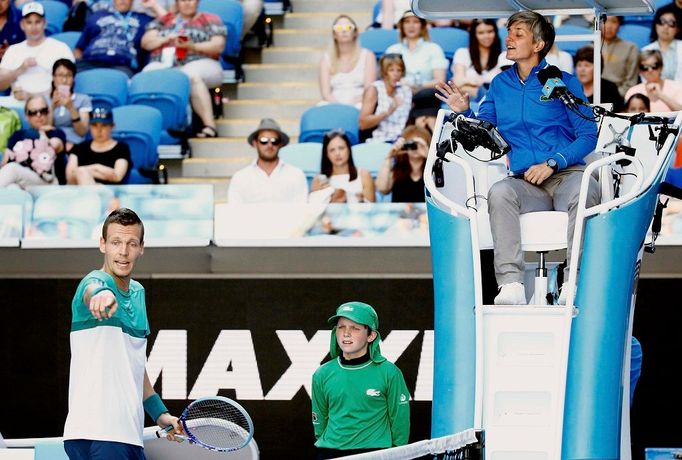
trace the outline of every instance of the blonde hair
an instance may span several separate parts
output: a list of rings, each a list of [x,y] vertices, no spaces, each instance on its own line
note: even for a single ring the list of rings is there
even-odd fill
[[[352,67],[354,68],[359,58],[361,48],[358,39],[358,28],[356,22],[349,16],[345,14],[341,14],[334,19],[332,27],[336,25],[341,19],[347,19],[354,27],[354,45],[352,53]],[[334,37],[334,33],[332,29],[332,41],[329,46],[327,52],[330,64],[330,74],[333,75],[338,72],[339,62],[339,52],[338,43]]]
[[[381,76],[383,80],[387,76],[388,70],[391,65],[397,65],[401,68],[403,77],[405,76],[406,70],[405,63],[400,54],[393,53],[389,53],[383,55],[379,63]]]

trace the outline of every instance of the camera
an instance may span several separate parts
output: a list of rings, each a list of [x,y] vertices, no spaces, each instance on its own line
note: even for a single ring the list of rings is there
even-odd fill
[[[418,148],[418,144],[416,141],[412,140],[406,140],[403,145],[403,150],[417,150]]]

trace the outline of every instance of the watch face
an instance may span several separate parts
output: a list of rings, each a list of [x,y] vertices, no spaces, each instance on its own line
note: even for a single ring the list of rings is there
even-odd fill
[[[554,169],[557,167],[557,163],[556,160],[552,159],[548,159],[546,163],[550,168]]]

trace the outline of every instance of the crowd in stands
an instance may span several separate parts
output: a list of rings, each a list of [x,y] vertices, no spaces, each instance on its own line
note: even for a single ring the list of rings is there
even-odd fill
[[[140,72],[173,68],[185,73],[190,80],[189,101],[198,121],[194,134],[198,137],[217,137],[210,90],[223,84],[221,59],[229,30],[218,15],[201,11],[200,0],[74,0],[70,12],[85,11],[82,17],[72,14],[68,18],[81,35],[73,48],[46,35],[46,14],[41,2],[21,0],[0,0],[0,90],[8,90],[0,105],[24,112],[29,128],[3,134],[8,138],[0,172],[0,187],[9,184],[124,182],[131,165],[130,152],[112,137],[112,106],[93,103],[91,96],[74,91],[76,74],[94,68],[117,69],[131,77]],[[450,80],[465,92],[474,106],[484,97],[492,79],[512,63],[506,57],[506,25],[490,18],[429,22],[410,11],[408,0],[380,0],[372,27],[397,31],[397,41],[379,54],[361,45],[362,33],[353,17],[342,13],[333,22],[329,47],[319,62],[320,104],[343,104],[358,109],[359,142],[390,144],[383,164],[372,171],[356,167],[353,155],[354,136],[340,130],[332,130],[322,139],[319,176],[306,179],[301,171],[279,159],[278,153],[290,140],[275,121],[266,118],[247,140],[258,155],[253,164],[232,176],[228,199],[232,204],[262,201],[304,201],[322,198],[331,202],[372,201],[383,198],[395,201],[424,201],[421,177],[440,101],[435,97],[433,87],[438,81]],[[602,22],[603,38],[601,53],[601,102],[611,103],[616,111],[666,111],[682,109],[682,0],[677,0],[658,9],[651,19],[635,19],[651,29],[650,43],[642,47],[618,33],[629,18],[610,16]],[[594,61],[596,54],[591,45],[577,49],[571,54],[561,49],[564,42],[556,43],[547,56],[547,62],[577,76],[590,103],[594,98]],[[451,51],[431,38],[436,28],[465,29],[469,42]],[[33,142],[33,150],[53,151],[54,165],[48,173],[36,171],[22,152],[29,147],[24,140]],[[262,14],[263,0],[241,0],[244,16],[239,38],[243,38]],[[589,35],[592,17],[554,17],[555,27],[567,24],[582,26]]]

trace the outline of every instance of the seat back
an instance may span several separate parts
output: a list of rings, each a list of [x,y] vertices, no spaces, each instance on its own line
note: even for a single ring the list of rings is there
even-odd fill
[[[619,28],[618,35],[621,39],[629,41],[635,44],[640,49],[642,48],[651,42],[650,36],[651,32],[651,29],[639,24],[631,24],[624,24]]]
[[[164,69],[138,73],[130,80],[130,87],[128,95],[128,104],[143,105],[157,109],[162,115],[162,129],[170,129],[183,130],[187,124],[187,107],[189,103],[190,85],[189,78],[181,71],[174,69]]]
[[[392,147],[391,144],[380,142],[370,142],[368,143],[364,143],[353,146],[352,153],[355,166],[360,169],[368,170],[373,177],[376,177],[382,164]]]
[[[556,28],[556,36],[567,35],[591,35],[592,31],[585,27],[570,25],[563,25]],[[587,41],[580,40],[582,41],[557,41],[557,44],[560,49],[567,52],[573,56],[578,49],[582,47],[594,43],[591,40]]]
[[[356,107],[340,104],[328,104],[310,108],[303,113],[300,122],[300,127],[299,142],[322,142],[325,133],[335,129],[341,129],[345,131],[352,145],[359,143],[359,111]]]
[[[435,27],[428,30],[432,41],[440,46],[443,50],[446,58],[451,62],[457,49],[468,47],[469,40],[469,36],[468,32],[462,29],[451,27]]]
[[[68,31],[66,32],[60,32],[53,35],[51,37],[66,44],[70,47],[71,50],[74,50],[79,39],[81,35],[81,32],[75,31]]]
[[[373,28],[362,32],[359,34],[359,38],[361,46],[370,50],[374,53],[377,59],[380,59],[388,47],[399,42],[399,37],[397,29],[389,29]]]
[[[151,183],[151,179],[146,178],[140,174],[140,169],[151,169],[155,167],[158,161],[158,147],[160,140],[162,117],[161,113],[156,108],[144,106],[128,105],[119,107],[113,109],[115,127],[112,134],[115,139],[125,142],[129,145],[132,163],[132,168],[124,183]]]
[[[282,148],[279,152],[279,157],[286,163],[296,167],[302,170],[310,182],[320,172],[322,149],[322,144],[318,142],[303,142],[296,144],[290,144]]]
[[[128,77],[124,72],[113,69],[91,69],[76,74],[75,81],[75,92],[87,94],[92,98],[93,104],[100,102],[105,102],[114,107],[117,107],[125,104],[128,96]]]
[[[199,4],[200,11],[211,13],[220,17],[227,28],[227,36],[225,48],[222,55],[226,57],[236,57],[240,55],[241,47],[241,33],[243,25],[243,8],[241,2],[234,0],[202,0]]]
[[[42,0],[40,1],[45,11],[46,27],[45,32],[47,36],[62,32],[64,23],[68,14],[69,10],[68,6],[63,2],[55,0]]]

